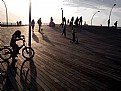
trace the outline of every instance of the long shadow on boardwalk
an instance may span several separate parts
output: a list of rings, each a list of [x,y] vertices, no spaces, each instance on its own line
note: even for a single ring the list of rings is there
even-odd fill
[[[11,64],[10,66],[8,61],[2,61],[6,63],[7,63],[6,67],[4,64],[4,68],[6,68],[7,65],[6,73],[6,75],[4,79],[6,79],[5,84],[3,86],[3,91],[10,91],[14,90],[19,91],[19,89],[17,85],[17,82],[15,78],[16,78],[17,69],[12,67],[12,66]]]
[[[42,89],[37,89],[37,81],[36,83],[37,77],[37,72],[36,67],[33,60],[32,59],[28,59],[26,60],[22,63],[22,65],[20,71],[20,80],[23,87],[23,90],[21,91],[25,91],[29,90],[34,91],[38,91]]]
[[[52,29],[60,33],[62,33],[62,28],[60,27],[54,26],[56,27],[51,27]]]
[[[61,35],[62,33],[63,28],[59,26],[56,25],[55,27],[51,27],[52,29],[60,33]],[[66,36],[66,39],[71,40],[72,40],[70,37]],[[69,32],[68,30],[71,30],[68,26],[66,31]]]
[[[51,44],[53,46],[55,46],[49,39],[46,34],[45,34],[42,32],[39,33],[42,35],[42,39],[47,42]]]
[[[36,41],[38,43],[39,43],[39,39],[35,34],[34,32],[32,35],[32,36],[35,42]]]
[[[21,68],[15,67],[15,64],[14,66],[12,65],[8,65],[11,64],[7,61],[5,61],[2,65],[6,66],[4,68],[4,69],[7,68],[6,70],[6,74],[4,78],[5,80],[6,78],[5,84],[3,84],[3,91],[14,91],[12,90],[19,91],[43,91],[43,90],[39,85],[39,89],[37,86],[38,83],[36,82],[37,78],[37,72],[36,67],[33,60],[31,59],[27,60],[29,59],[26,60],[22,63]],[[19,80],[18,76],[19,78],[20,76],[20,82]],[[0,81],[1,83],[1,79]]]
[[[97,35],[102,36],[102,39],[99,40],[102,41],[105,43],[112,45],[114,45],[120,48],[121,47],[120,43],[121,45],[121,35],[120,37],[121,33],[121,29],[108,28],[104,27],[90,27],[86,26],[88,27],[84,27],[85,30],[89,32]],[[104,38],[106,39],[103,39]]]

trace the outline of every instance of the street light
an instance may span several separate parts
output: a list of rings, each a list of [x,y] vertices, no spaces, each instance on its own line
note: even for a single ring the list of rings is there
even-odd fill
[[[4,1],[5,0],[2,0],[5,6],[6,10],[6,17],[7,27],[8,25],[8,18],[7,7]]]
[[[92,27],[92,22],[93,18],[96,13],[101,12],[99,11],[98,11],[94,13],[91,19],[91,25]]]
[[[63,26],[63,8],[61,8],[62,12],[62,28]]]
[[[110,27],[110,19],[112,10],[115,5],[116,7],[116,4],[114,4],[111,9],[110,12],[108,22],[108,27]]]
[[[29,0],[29,36],[28,40],[28,44],[31,48],[31,0]]]

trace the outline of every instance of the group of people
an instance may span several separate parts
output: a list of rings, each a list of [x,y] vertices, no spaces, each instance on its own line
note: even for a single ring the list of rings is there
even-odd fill
[[[38,32],[40,32],[42,24],[41,18],[39,18],[37,22],[39,27]],[[34,33],[35,21],[33,18],[31,22],[32,30]]]
[[[68,18],[67,22],[65,17],[64,17],[62,22],[60,26],[62,26],[63,30],[62,29],[62,34],[60,35],[64,35],[66,38],[66,21],[68,25],[69,23],[70,28],[71,26],[72,34],[72,42],[77,43],[78,42],[78,38],[77,38],[75,29],[74,28],[73,24],[74,22],[75,23],[75,27],[81,26],[82,29],[82,15],[79,20],[78,17],[76,18],[75,22],[74,21],[74,17],[72,17],[70,23]]]
[[[37,22],[39,27],[38,31],[39,33],[42,29],[41,30],[42,22],[41,18],[39,18]],[[55,22],[54,24],[53,19],[51,16],[49,26],[51,27],[55,26]],[[32,30],[34,33],[35,21],[33,18],[31,22]]]

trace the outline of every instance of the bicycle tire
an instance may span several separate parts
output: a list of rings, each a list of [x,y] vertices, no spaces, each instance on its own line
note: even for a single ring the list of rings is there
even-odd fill
[[[26,47],[22,49],[22,56],[25,58],[29,59],[33,58],[35,53],[33,49],[30,47]]]
[[[11,58],[12,54],[12,50],[10,48],[4,47],[6,48],[2,48],[1,53],[1,57],[3,60],[7,60]]]

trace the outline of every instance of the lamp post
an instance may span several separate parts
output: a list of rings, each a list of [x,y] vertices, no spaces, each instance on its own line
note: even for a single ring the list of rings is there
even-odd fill
[[[91,19],[91,25],[92,27],[92,22],[93,18],[96,13],[101,12],[99,11],[98,11],[94,13]]]
[[[62,28],[63,26],[63,8],[61,8],[62,12]]]
[[[29,0],[29,36],[28,40],[28,44],[31,48],[31,0]]]
[[[2,0],[5,6],[6,10],[6,18],[7,28],[8,26],[8,18],[7,7],[4,1],[5,0]]]
[[[108,23],[108,27],[110,27],[110,19],[112,10],[115,5],[116,7],[116,4],[114,4],[111,9],[109,15]]]

